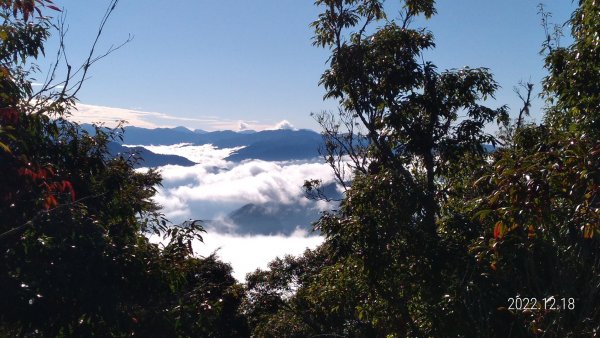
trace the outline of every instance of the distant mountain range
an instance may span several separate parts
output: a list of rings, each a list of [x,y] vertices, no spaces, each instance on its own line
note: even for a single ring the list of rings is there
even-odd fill
[[[189,143],[193,145],[201,145],[210,144],[218,148],[245,147],[230,155],[227,160],[238,162],[249,159],[256,159],[268,161],[278,161],[305,160],[319,157],[319,150],[323,142],[320,134],[310,130],[277,130],[253,131],[246,130],[241,132],[229,131],[222,131],[208,132],[201,130],[190,130],[184,127],[149,129],[130,126],[124,128],[123,142],[111,144],[110,149],[112,154],[131,152],[137,152],[145,160],[138,165],[151,167],[172,164],[187,166],[193,165],[193,162],[180,156],[156,154],[144,148],[145,145],[171,145],[183,143]],[[91,125],[82,125],[82,127],[90,132],[94,130]],[[135,145],[139,147],[127,148],[122,145]]]
[[[247,204],[232,212],[228,215],[226,221],[233,223],[237,226],[236,232],[246,235],[253,235],[260,234],[267,235],[282,234],[289,235],[298,228],[310,231],[312,229],[310,225],[318,219],[320,214],[318,210],[299,205],[292,205],[273,203],[266,203],[262,204]]]
[[[115,142],[110,142],[108,146],[109,153],[114,156],[121,155],[125,157],[133,156],[139,159],[135,166],[136,167],[157,167],[167,165],[194,166],[195,163],[184,157],[176,155],[161,154],[157,154],[143,147],[138,146],[136,147],[127,147]]]
[[[244,148],[231,155],[227,160],[236,161],[242,161],[248,159],[257,159],[269,161],[300,160],[314,158],[319,156],[318,150],[323,141],[321,135],[313,131],[307,130],[268,130],[256,132],[252,131],[237,132],[233,131],[218,131],[212,132],[194,131],[181,127],[169,129],[162,128],[152,129],[147,129],[136,127],[125,127],[123,144],[150,145],[171,145],[181,143],[190,143],[196,145],[210,144],[219,148],[230,148],[244,146]]]
[[[312,223],[316,222],[320,216],[320,212],[316,209],[295,205],[290,205],[274,203],[265,203],[263,204],[247,204],[236,210],[228,214],[224,219],[216,220],[204,220],[203,224],[208,231],[233,234],[246,236],[251,235],[289,235],[298,230],[303,230],[309,232],[313,231]],[[235,228],[230,227],[234,224]]]
[[[153,145],[171,145],[183,143],[188,143],[194,145],[201,145],[210,144],[218,148],[226,148],[243,147],[225,159],[236,162],[252,159],[271,161],[307,160],[319,157],[319,150],[323,145],[323,140],[320,134],[310,130],[291,130],[287,129],[258,131],[246,130],[237,132],[229,130],[209,132],[202,130],[191,130],[184,127],[148,129],[132,126],[124,127],[123,141],[119,143],[114,142],[109,145],[110,154],[137,154],[143,160],[138,163],[137,167],[153,167],[167,165],[194,166],[194,162],[182,156],[157,154],[143,147]],[[85,123],[82,128],[93,134],[94,126]],[[491,145],[484,144],[484,149],[490,153],[496,149]],[[134,147],[127,147],[123,145],[137,145]]]

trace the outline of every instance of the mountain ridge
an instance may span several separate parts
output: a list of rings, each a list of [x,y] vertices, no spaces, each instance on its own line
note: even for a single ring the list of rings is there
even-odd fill
[[[123,145],[135,145],[140,152],[152,157],[148,162],[157,163],[169,163],[166,158],[160,159],[161,155],[139,149],[141,147],[153,145],[172,145],[186,143],[193,145],[203,145],[210,144],[218,148],[228,148],[243,147],[226,158],[230,161],[237,162],[252,159],[271,161],[308,160],[320,157],[319,150],[323,144],[322,136],[317,132],[307,129],[292,130],[286,129],[255,131],[243,130],[238,132],[229,130],[207,132],[199,130],[191,130],[184,127],[150,129],[133,126],[128,126],[123,129],[122,140],[116,143]],[[82,125],[83,129],[91,133],[96,131],[92,125]],[[179,159],[173,158],[174,164],[185,163]]]

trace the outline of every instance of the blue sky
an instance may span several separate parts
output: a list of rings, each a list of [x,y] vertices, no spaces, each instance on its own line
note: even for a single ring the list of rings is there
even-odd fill
[[[191,128],[212,129],[236,128],[240,120],[258,129],[286,120],[298,128],[319,129],[309,113],[335,109],[335,102],[322,102],[323,89],[318,87],[318,80],[325,67],[328,52],[311,45],[312,30],[309,26],[321,10],[312,1],[290,0],[228,0],[214,1],[194,0],[160,1],[153,0],[141,1],[123,0],[119,4],[103,35],[100,49],[119,43],[132,34],[134,38],[132,42],[94,66],[88,80],[79,96],[80,101],[88,105],[117,108],[113,113],[131,110],[154,113],[143,118],[158,126],[184,125]],[[417,25],[426,25],[435,34],[437,49],[427,55],[441,70],[465,66],[490,68],[503,88],[498,94],[495,105],[508,104],[516,115],[519,105],[512,88],[520,81],[532,79],[539,91],[539,81],[544,75],[542,57],[538,55],[543,34],[535,0],[468,0],[452,1],[438,1],[438,14],[428,21],[419,21]],[[94,37],[95,31],[108,2],[104,0],[84,1],[64,0],[55,2],[66,10],[69,27],[67,38],[68,57],[72,63],[83,60]],[[574,5],[569,1],[549,0],[546,8],[554,14],[553,20],[560,23],[566,20]],[[536,102],[533,111],[541,110],[541,102]],[[101,114],[102,109],[95,109],[93,114]]]

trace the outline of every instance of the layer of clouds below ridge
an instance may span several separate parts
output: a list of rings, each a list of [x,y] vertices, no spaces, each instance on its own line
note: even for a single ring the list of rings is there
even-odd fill
[[[299,224],[297,229],[288,235],[280,234],[241,235],[237,230],[235,224],[227,224],[224,216],[242,206],[250,203],[262,205],[291,205],[313,209],[326,210],[334,207],[324,202],[317,202],[306,199],[303,195],[302,185],[306,179],[321,179],[325,184],[335,182],[331,169],[327,164],[307,161],[297,162],[269,162],[257,160],[251,160],[238,163],[225,160],[235,149],[217,149],[210,145],[194,146],[187,144],[180,144],[171,146],[145,146],[148,150],[160,154],[174,154],[185,157],[199,164],[189,167],[167,165],[159,168],[163,177],[163,187],[158,188],[158,193],[155,199],[162,207],[165,214],[174,224],[188,219],[221,220],[220,226],[225,228],[207,228],[208,232],[203,235],[204,243],[197,241],[193,244],[194,250],[199,255],[206,256],[216,252],[220,259],[232,265],[234,277],[240,281],[244,281],[246,274],[252,272],[258,268],[265,269],[268,263],[277,257],[288,255],[301,255],[307,248],[313,249],[322,243],[323,238],[310,232],[310,224]],[[160,241],[154,237],[152,241]]]
[[[302,186],[306,179],[320,179],[326,184],[334,183],[334,179],[331,169],[327,164],[307,161],[271,162],[256,160],[250,160],[239,163],[228,161],[224,159],[237,149],[216,149],[210,145],[194,146],[187,144],[180,144],[171,146],[144,146],[150,151],[161,154],[174,154],[185,157],[199,164],[189,167],[171,165],[160,167],[163,178],[163,187],[159,187],[155,201],[161,205],[167,218],[176,223],[189,219],[215,220],[221,219],[229,213],[247,204],[266,205],[292,205],[320,211],[331,209],[332,205],[322,201],[312,201],[304,197]],[[311,224],[297,224],[307,229]]]

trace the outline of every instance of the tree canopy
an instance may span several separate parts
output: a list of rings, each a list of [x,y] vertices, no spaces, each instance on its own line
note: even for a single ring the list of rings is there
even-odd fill
[[[323,11],[315,23],[315,45],[330,49],[329,67],[320,79],[328,98],[339,99],[340,112],[316,115],[326,141],[324,155],[346,192],[338,211],[326,212],[315,226],[326,236],[325,245],[300,257],[273,262],[269,271],[258,271],[249,277],[249,292],[270,296],[249,298],[255,311],[257,304],[269,303],[267,310],[250,313],[250,324],[257,336],[337,336],[350,337],[460,336],[464,337],[545,336],[591,336],[600,329],[598,237],[598,182],[600,145],[597,132],[598,96],[598,23],[599,4],[582,0],[570,19],[574,44],[560,47],[548,29],[542,52],[548,72],[541,92],[547,103],[544,123],[537,125],[526,121],[533,88],[529,83],[518,118],[510,120],[507,107],[487,107],[486,102],[498,88],[489,69],[464,68],[439,71],[434,63],[424,60],[423,51],[435,47],[432,32],[412,25],[416,16],[430,17],[436,14],[434,1],[403,1],[403,11],[396,18],[389,18],[381,1],[372,0],[316,1]],[[487,124],[496,123],[500,131],[497,136],[485,133]],[[318,181],[307,181],[305,187],[312,192],[318,189]],[[285,335],[283,320],[298,331]],[[296,290],[290,297],[283,290]]]
[[[237,310],[243,295],[241,287],[231,275],[231,268],[213,256],[202,258],[193,257],[191,239],[200,238],[202,227],[197,221],[179,226],[169,225],[151,199],[161,178],[154,169],[144,173],[133,171],[134,157],[108,155],[107,144],[121,135],[122,130],[96,127],[95,133],[88,133],[66,118],[76,102],[75,95],[82,82],[70,82],[74,74],[67,74],[60,87],[49,81],[39,93],[32,90],[31,79],[37,68],[30,65],[44,53],[44,44],[53,27],[46,11],[60,11],[50,0],[40,1],[1,1],[0,8],[2,15],[0,58],[0,173],[0,252],[0,336],[80,337],[85,336],[178,336],[233,337],[246,335],[245,322]],[[168,244],[163,248],[147,240],[148,231],[163,236]],[[81,67],[84,73],[98,58],[92,51],[90,58]],[[114,8],[115,1],[110,4],[107,17]]]

